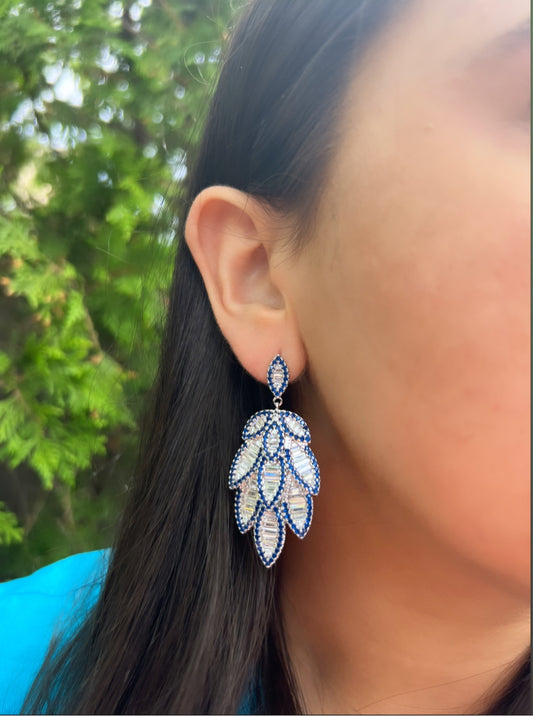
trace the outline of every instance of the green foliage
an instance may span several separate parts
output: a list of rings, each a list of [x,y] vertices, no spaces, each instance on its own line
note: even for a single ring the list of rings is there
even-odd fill
[[[168,209],[166,197],[178,190],[186,175],[187,151],[204,113],[231,7],[221,0],[20,0],[0,0],[0,316],[4,329],[0,338],[0,496],[8,506],[18,500],[8,498],[14,475],[20,503],[45,504],[43,515],[36,518],[34,509],[16,509],[23,530],[12,513],[0,502],[0,544],[15,543],[47,521],[46,500],[25,495],[26,486],[17,476],[28,470],[38,475],[41,487],[76,501],[77,481],[94,466],[95,455],[102,461],[99,471],[117,484],[125,485],[130,476],[108,468],[132,448],[142,405],[153,376],[166,294],[170,280],[177,218]],[[11,548],[1,547],[9,559]]]
[[[6,511],[4,503],[0,502],[0,545],[6,545],[22,541],[23,535],[23,531],[17,524],[16,516],[11,511]]]

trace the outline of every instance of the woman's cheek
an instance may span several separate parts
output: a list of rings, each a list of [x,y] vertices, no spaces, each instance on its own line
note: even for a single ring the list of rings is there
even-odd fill
[[[361,183],[353,172],[336,186],[350,186],[352,199],[345,195],[332,213],[331,233],[320,257],[307,267],[307,276],[315,272],[303,312],[312,365],[331,417],[354,454],[354,463],[366,465],[369,474],[378,475],[401,501],[410,504],[422,521],[462,556],[521,584],[527,582],[529,571],[529,421],[529,228],[520,189],[507,188],[500,177],[509,176],[511,167],[494,164],[502,157],[487,155],[485,145],[472,146],[467,162],[452,149],[467,140],[448,132],[415,143],[401,154],[409,157],[409,168],[401,160],[384,162],[382,174],[376,161]]]

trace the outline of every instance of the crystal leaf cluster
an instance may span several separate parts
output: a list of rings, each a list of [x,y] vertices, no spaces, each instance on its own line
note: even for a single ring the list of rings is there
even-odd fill
[[[272,410],[263,410],[256,413],[247,421],[242,434],[243,444],[236,453],[230,469],[229,486],[236,491],[235,500],[235,513],[238,529],[242,534],[252,529],[255,544],[260,558],[266,567],[272,566],[279,556],[284,545],[287,524],[300,539],[306,535],[311,523],[313,508],[312,496],[317,495],[320,487],[320,473],[317,461],[309,445],[311,439],[309,429],[304,420],[294,412],[280,410],[279,406]],[[276,356],[269,367],[268,376],[269,386],[275,397],[279,398],[288,384],[288,369],[281,356]]]

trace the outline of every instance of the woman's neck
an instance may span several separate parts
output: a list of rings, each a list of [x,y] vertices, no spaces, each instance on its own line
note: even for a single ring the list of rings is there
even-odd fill
[[[495,687],[504,685],[527,653],[529,641],[529,596],[498,582],[472,564],[463,562],[402,506],[362,489],[352,466],[338,458],[339,453],[313,437],[313,445],[320,456],[323,487],[315,502],[315,513],[310,531],[303,541],[288,538],[281,563],[280,596],[289,653],[308,713],[370,713],[377,714],[482,713],[497,695]]]

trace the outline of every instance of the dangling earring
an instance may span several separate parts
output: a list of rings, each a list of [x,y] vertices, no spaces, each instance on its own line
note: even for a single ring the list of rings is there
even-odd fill
[[[320,484],[320,473],[317,461],[309,446],[311,438],[309,428],[303,419],[295,413],[280,409],[283,394],[289,382],[289,370],[283,358],[278,354],[272,361],[267,372],[267,383],[273,395],[274,409],[258,411],[245,424],[242,435],[244,443],[235,455],[230,469],[229,488],[236,489],[235,502],[235,512],[238,529],[243,534],[253,527],[254,542],[260,558],[267,568],[273,565],[281,553],[285,540],[286,523],[299,538],[305,537],[311,523],[313,508],[312,496],[318,495]]]

